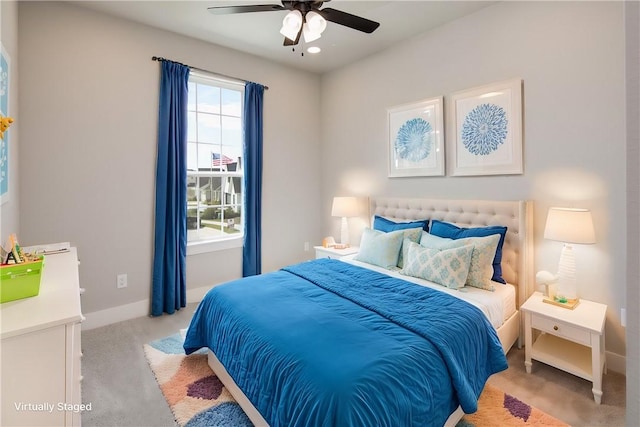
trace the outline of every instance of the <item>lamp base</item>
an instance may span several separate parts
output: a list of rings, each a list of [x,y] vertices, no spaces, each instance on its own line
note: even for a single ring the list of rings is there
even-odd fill
[[[578,298],[574,299],[561,299],[557,297],[556,297],[552,299],[546,296],[543,298],[543,302],[546,303],[561,307],[572,310],[579,304],[579,300]]]
[[[347,218],[346,217],[342,217],[341,224],[341,240],[340,244],[343,245],[343,248],[349,247],[350,242],[349,241],[349,231],[348,227]]]

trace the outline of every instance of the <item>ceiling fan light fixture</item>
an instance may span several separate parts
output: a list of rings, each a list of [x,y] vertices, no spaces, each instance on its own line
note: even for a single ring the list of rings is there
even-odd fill
[[[291,40],[295,40],[301,27],[303,23],[303,18],[301,12],[298,10],[291,10],[284,18],[282,27],[279,32],[284,36]]]
[[[327,22],[325,18],[317,12],[313,11],[309,11],[305,16],[306,22],[311,30],[317,32],[321,34],[327,27]]]
[[[318,13],[314,11],[309,11],[305,16],[305,22],[303,26],[303,34],[304,38],[307,43],[314,41],[320,38],[322,33],[326,28],[327,22],[323,16]]]
[[[321,33],[310,29],[308,24],[306,22],[303,26],[303,34],[305,42],[308,43],[312,42],[320,38],[321,37]]]

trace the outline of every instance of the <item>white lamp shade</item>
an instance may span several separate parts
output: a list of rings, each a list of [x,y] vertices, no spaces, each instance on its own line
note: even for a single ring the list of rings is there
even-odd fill
[[[298,10],[291,10],[284,18],[282,27],[280,33],[287,38],[293,41],[295,40],[302,26],[303,22],[303,18],[301,12]]]
[[[303,26],[303,34],[304,38],[307,43],[314,41],[320,38],[322,33],[326,28],[327,24],[326,20],[321,15],[314,11],[309,11],[305,16],[305,22]]]
[[[553,207],[549,209],[543,238],[567,243],[586,244],[592,244],[596,242],[591,212],[586,209],[577,209]]]
[[[334,197],[333,202],[331,215],[337,217],[353,217],[358,216],[359,212],[357,198],[353,197]]]

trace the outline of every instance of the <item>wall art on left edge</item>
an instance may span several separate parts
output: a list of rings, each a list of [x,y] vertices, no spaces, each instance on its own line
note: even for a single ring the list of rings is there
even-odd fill
[[[4,47],[0,44],[0,114],[4,117],[9,116],[9,94],[10,84],[9,86],[10,59]],[[4,132],[4,138],[0,140],[0,204],[3,204],[9,200],[9,137],[10,133],[8,130]]]
[[[444,176],[444,140],[443,117],[443,97],[436,97],[414,103],[388,108],[388,152],[389,156],[388,177],[433,176]]]
[[[447,114],[449,151],[451,155],[452,176],[523,174],[522,117],[522,79],[513,79],[454,93],[448,105]]]

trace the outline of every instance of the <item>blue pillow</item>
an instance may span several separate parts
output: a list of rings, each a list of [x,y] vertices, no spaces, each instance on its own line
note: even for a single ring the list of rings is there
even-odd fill
[[[441,237],[456,239],[471,237],[484,237],[496,234],[500,234],[500,238],[495,256],[492,263],[494,272],[491,280],[505,284],[506,282],[502,276],[501,259],[502,261],[502,250],[507,230],[506,226],[492,226],[473,228],[462,228],[450,223],[436,220],[431,220],[431,234]]]
[[[373,229],[385,232],[415,228],[421,228],[426,231],[428,231],[428,219],[416,221],[408,222],[395,222],[385,218],[376,215],[374,218]]]

